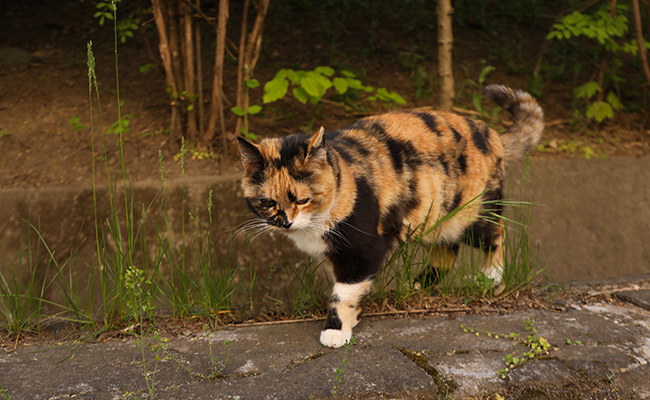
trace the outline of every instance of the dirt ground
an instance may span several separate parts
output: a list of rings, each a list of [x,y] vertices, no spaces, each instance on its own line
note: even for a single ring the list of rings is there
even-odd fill
[[[35,3],[14,1],[3,11],[7,26],[0,38],[0,188],[82,184],[93,180],[91,126],[93,126],[98,183],[104,182],[106,175],[101,130],[107,130],[118,118],[113,33],[111,23],[101,27],[93,16],[96,6],[91,2],[70,1],[61,6],[59,1],[49,0]],[[311,68],[336,62],[354,71],[363,71],[364,82],[398,92],[407,100],[406,109],[436,105],[436,97],[415,98],[414,71],[398,60],[408,59],[410,52],[392,50],[409,48],[405,38],[392,31],[397,28],[386,25],[376,31],[375,49],[370,55],[363,55],[364,43],[354,39],[355,31],[351,29],[333,45],[321,43],[317,35],[311,34],[309,21],[298,21],[289,28],[279,22],[272,3],[264,39],[264,49],[254,76],[264,84],[281,68]],[[152,26],[148,35],[139,34],[119,46],[119,91],[122,116],[130,120],[129,133],[124,135],[123,151],[131,181],[160,178],[159,150],[171,177],[179,173],[180,167],[174,157],[179,151],[179,144],[170,142],[165,130],[169,126],[170,106],[165,90],[162,68],[155,68],[146,74],[139,71],[141,66],[157,62],[157,39]],[[545,152],[533,152],[532,157],[585,157],[584,146],[594,149],[599,156],[641,156],[650,153],[650,125],[647,114],[620,112],[613,121],[581,131],[570,124],[572,92],[571,87],[554,84],[539,101],[546,112],[547,126],[544,138]],[[330,100],[318,106],[303,105],[292,99],[284,99],[265,108],[265,112],[251,119],[251,130],[261,137],[283,135],[322,125],[328,130],[340,127],[366,114],[362,112],[352,112]],[[475,28],[465,26],[455,31],[455,74],[458,87],[462,87],[465,77],[477,77],[484,59],[497,67],[485,83],[499,83],[526,89],[525,76],[508,75],[490,50],[488,40]],[[239,161],[232,155],[220,159],[199,160],[198,155],[189,154],[184,173],[191,176],[239,171]],[[101,123],[98,108],[94,106],[91,123],[86,47],[89,41],[93,42],[100,91]],[[116,134],[108,133],[105,140],[110,168],[118,165],[119,145]],[[226,91],[234,87],[235,68],[232,62],[226,72]],[[417,62],[435,76],[435,56]],[[539,48],[522,48],[521,53],[526,60],[533,60]],[[229,27],[229,38],[237,43],[238,23],[233,22]],[[472,108],[470,98],[464,95],[457,103],[457,107]],[[253,102],[261,104],[262,90],[252,90]],[[366,113],[380,112],[383,108],[379,105]],[[228,127],[234,126],[234,115],[228,121]],[[232,103],[234,95],[227,91],[226,95]],[[206,98],[211,86],[205,84]],[[210,71],[212,66],[207,64],[203,71]],[[432,48],[436,42],[433,36],[430,41]]]

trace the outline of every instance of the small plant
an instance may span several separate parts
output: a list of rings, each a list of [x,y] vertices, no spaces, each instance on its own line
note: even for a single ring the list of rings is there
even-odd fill
[[[69,122],[70,127],[71,126],[77,131],[85,130],[86,128],[86,126],[81,123],[79,117],[72,117]]]
[[[461,95],[465,86],[469,86],[471,89],[469,95],[476,111],[479,112],[482,117],[489,118],[493,121],[496,121],[501,108],[497,106],[493,109],[492,115],[482,106],[482,88],[488,75],[497,68],[490,65],[485,65],[480,72],[477,82],[467,77],[468,69],[467,67],[463,66],[466,76],[463,85],[458,93],[457,98]]]
[[[609,4],[603,4],[597,11],[590,14],[577,11],[565,16],[556,24],[548,35],[546,39],[567,40],[579,40],[582,36],[597,46],[596,57],[600,63],[600,74],[597,82],[592,80],[580,86],[573,91],[576,101],[584,100],[587,104],[585,115],[589,120],[594,119],[599,123],[614,116],[614,110],[619,110],[624,108],[617,95],[612,91],[608,92],[606,100],[603,99],[605,89],[603,81],[612,81],[618,89],[618,82],[623,80],[616,74],[623,64],[620,57],[625,54],[637,55],[639,47],[637,41],[629,35],[630,25],[627,15],[630,6],[614,2],[613,6]],[[591,97],[600,92],[596,101],[591,102]],[[650,43],[644,41],[644,46],[650,49]],[[583,114],[578,110],[576,110],[578,115]]]
[[[10,133],[5,129],[0,129],[0,138],[6,137],[10,136]]]
[[[0,389],[0,394],[4,399],[9,400],[10,400],[10,395],[6,392],[8,392],[7,389]]]
[[[415,93],[417,99],[424,98],[429,98],[433,97],[434,93],[434,89],[437,85],[437,80],[435,76],[428,74],[425,67],[420,65],[416,69],[411,75],[411,78],[416,87],[416,91]]]
[[[607,150],[596,147],[595,144],[586,139],[571,140],[569,139],[554,139],[549,141],[544,141],[536,146],[536,151],[542,152],[553,153],[558,152],[581,156],[583,156],[586,160],[595,159],[603,159],[608,157]],[[615,138],[606,140],[609,142],[615,143],[617,140]],[[602,141],[599,140],[599,144],[605,143],[605,139],[601,137]]]
[[[582,342],[578,340],[579,341],[573,341],[567,338],[566,340],[566,344],[569,345],[573,346],[574,345],[582,345]]]
[[[192,160],[196,160],[200,161],[205,160],[219,160],[221,157],[221,155],[207,150],[209,149],[203,149],[199,148],[194,144],[192,143],[187,147],[186,152]],[[173,156],[174,161],[179,161],[182,156],[181,151]]]
[[[394,92],[389,92],[384,88],[375,88],[371,86],[365,86],[352,71],[342,70],[340,76],[335,76],[336,72],[333,68],[326,66],[320,66],[311,71],[284,69],[278,71],[273,79],[265,84],[263,102],[270,103],[285,97],[291,85],[294,97],[303,104],[310,102],[317,105],[332,86],[339,95],[344,95],[350,91],[361,91],[367,93],[374,93],[367,99],[373,101],[380,100],[386,102],[394,102],[398,104],[406,104],[405,100],[398,94]]]
[[[344,345],[345,349],[344,357],[343,362],[343,368],[335,368],[335,377],[336,383],[330,391],[333,397],[337,397],[337,391],[342,382],[343,382],[341,377],[345,370],[348,365],[348,361],[347,357],[352,345],[354,345],[356,342],[354,337],[351,337],[349,341],[346,341]]]
[[[525,322],[528,333],[525,340],[519,342],[529,350],[525,351],[520,354],[518,350],[503,357],[506,366],[496,372],[496,376],[505,379],[507,373],[531,360],[548,354],[550,348],[550,344],[545,338],[537,336],[537,330],[532,320],[528,319]],[[471,333],[477,336],[482,332],[493,338],[498,339],[503,338],[513,340],[520,340],[520,334],[514,333],[502,334],[464,327],[466,325],[461,325],[461,329],[466,333]]]
[[[223,363],[219,363],[216,357],[214,356],[212,346],[210,341],[208,340],[209,347],[210,351],[210,357],[211,365],[212,369],[210,374],[203,378],[209,380],[214,380],[226,377],[223,373],[229,361],[231,354],[231,347],[230,349],[231,340],[224,340],[224,345],[227,350],[226,358]]]
[[[127,39],[133,37],[133,32],[139,29],[140,20],[132,15],[120,20],[116,24],[118,39],[123,43],[125,43]],[[103,26],[106,20],[115,20],[116,3],[122,2],[119,0],[113,0],[110,2],[99,2],[96,6],[97,10],[94,15],[95,18],[99,18],[99,25]]]
[[[249,106],[249,90],[260,86],[260,82],[256,79],[250,79],[250,70],[246,68],[245,71],[245,77],[244,82],[245,86],[244,91],[244,107],[239,107],[239,106],[231,108],[231,111],[239,117],[243,118],[243,124],[241,132],[247,140],[256,140],[257,136],[249,130],[248,119],[249,115],[257,115],[262,109],[262,107],[258,105]]]
[[[149,72],[157,67],[157,64],[151,63],[147,64],[146,64],[139,67],[139,72],[143,74],[144,75],[149,73]]]
[[[133,115],[129,114],[121,115],[121,118],[116,121],[108,128],[107,132],[116,135],[127,134],[131,133],[129,127]]]
[[[583,100],[588,104],[584,115],[589,119],[593,119],[600,123],[607,119],[614,118],[614,110],[622,110],[624,107],[617,96],[613,91],[609,91],[606,100],[597,100],[592,102],[592,97],[603,90],[598,83],[595,81],[591,81],[574,89],[574,96],[577,101]],[[581,113],[576,109],[578,116]]]

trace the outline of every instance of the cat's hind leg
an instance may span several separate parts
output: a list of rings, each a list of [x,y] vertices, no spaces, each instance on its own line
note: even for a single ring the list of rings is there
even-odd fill
[[[484,254],[484,259],[482,265],[482,271],[487,277],[493,279],[497,285],[501,283],[503,277],[504,265],[503,259],[504,255],[503,249],[504,223],[503,218],[495,221],[483,220],[474,223],[466,232],[465,241],[477,248],[481,248]]]
[[[427,266],[419,275],[415,280],[420,283],[423,287],[430,287],[440,282],[441,280],[454,265],[459,249],[459,245],[457,244],[450,245],[444,244],[434,244],[431,249],[428,261]]]
[[[361,308],[360,303],[370,290],[373,281],[369,279],[359,283],[349,284],[336,282],[333,287],[333,291],[330,299],[328,315],[323,332],[321,330],[320,341],[324,346],[336,348],[344,346],[352,338],[352,329],[357,325],[361,315]]]

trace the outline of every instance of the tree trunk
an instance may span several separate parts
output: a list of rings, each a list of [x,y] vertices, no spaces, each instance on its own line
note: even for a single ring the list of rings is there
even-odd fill
[[[182,18],[183,24],[183,39],[184,75],[185,98],[183,104],[187,112],[187,129],[186,133],[189,140],[194,143],[198,142],[196,114],[196,75],[193,33],[193,26],[190,6],[186,3],[182,3],[181,7],[183,12]]]
[[[204,110],[203,87],[202,83],[203,81],[202,71],[201,42],[201,38],[200,25],[196,24],[194,33],[195,37],[196,51],[197,73],[198,117],[199,131],[202,135],[205,132],[204,127],[204,116],[205,118]],[[196,0],[196,8],[200,10],[200,0]]]
[[[642,66],[643,72],[645,76],[647,82],[650,86],[650,69],[647,62],[647,58],[644,39],[642,29],[640,10],[638,0],[631,0],[632,4],[634,21],[637,39],[639,50],[639,54]]]
[[[228,140],[225,126],[223,104],[223,72],[225,51],[226,29],[229,1],[227,0],[220,0],[218,23],[216,30],[215,66],[214,70],[211,107],[211,113],[207,131],[205,135],[206,141],[210,141],[215,137],[217,120],[219,120],[220,124],[224,156],[228,155]]]
[[[438,22],[438,42],[439,46],[438,57],[438,72],[440,83],[440,94],[439,109],[447,111],[452,111],[453,103],[455,97],[454,82],[452,64],[452,47],[453,43],[452,22],[451,14],[454,12],[451,6],[451,0],[438,0],[437,6]]]
[[[238,52],[238,69],[236,95],[236,106],[243,108],[243,102],[244,92],[243,87],[245,59],[246,48],[247,23],[250,0],[245,0],[244,5],[242,22],[240,40]],[[238,137],[241,133],[242,118],[238,116],[236,123],[235,133]]]

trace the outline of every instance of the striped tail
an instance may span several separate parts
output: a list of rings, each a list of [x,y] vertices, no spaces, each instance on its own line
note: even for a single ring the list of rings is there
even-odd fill
[[[483,90],[484,95],[489,98],[498,105],[512,114],[514,118],[514,123],[507,131],[501,134],[506,159],[514,159],[524,157],[528,151],[532,149],[540,140],[544,127],[544,120],[543,111],[535,99],[529,94],[520,90],[516,90],[500,85],[488,85]]]

